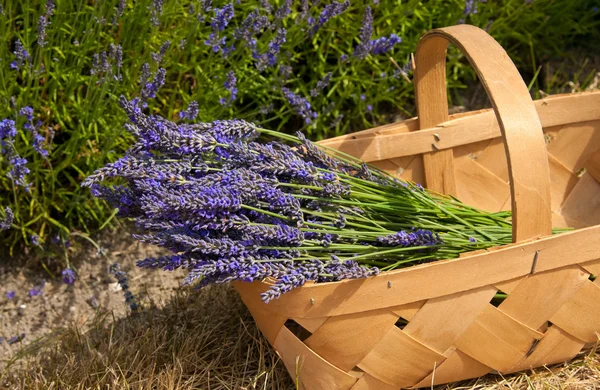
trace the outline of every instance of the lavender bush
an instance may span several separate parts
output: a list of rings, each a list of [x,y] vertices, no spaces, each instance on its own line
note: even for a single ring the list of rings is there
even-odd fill
[[[7,1],[0,4],[0,29],[4,41],[0,48],[0,246],[14,249],[22,245],[35,246],[35,251],[47,250],[58,234],[65,243],[75,230],[89,234],[112,224],[113,212],[78,186],[92,171],[119,158],[131,145],[132,139],[123,129],[124,116],[118,107],[118,96],[138,97],[145,111],[171,118],[209,122],[222,118],[239,118],[276,130],[294,133],[300,129],[308,138],[316,140],[389,122],[395,114],[414,115],[412,85],[407,81],[408,61],[420,36],[429,29],[463,22],[485,27],[505,47],[526,76],[532,63],[575,45],[597,45],[599,23],[593,0],[505,0],[498,2],[451,0],[384,2],[354,0],[316,1],[294,0],[228,1],[97,0],[85,4],[75,1],[33,0],[25,2]],[[473,74],[459,53],[449,50],[449,76],[451,97]],[[557,92],[558,88],[543,87],[546,92]],[[582,74],[581,86],[586,86],[586,74]],[[56,270],[70,265],[64,261]]]
[[[129,100],[121,96],[120,103],[131,121],[125,127],[137,139],[125,156],[96,171],[83,182],[93,193],[118,208],[119,216],[133,219],[139,232],[134,235],[140,241],[170,249],[173,255],[141,260],[137,266],[170,270],[185,267],[189,272],[185,283],[202,285],[239,280],[249,282],[269,277],[277,281],[262,297],[267,302],[308,281],[320,282],[365,277],[396,268],[435,260],[455,257],[463,252],[512,242],[509,212],[488,213],[471,208],[453,199],[431,194],[421,186],[395,179],[348,156],[335,156],[327,153],[300,133],[295,136],[266,129],[242,120],[223,120],[210,122],[176,123],[158,115],[146,114],[139,99]],[[117,183],[105,186],[104,181]]]

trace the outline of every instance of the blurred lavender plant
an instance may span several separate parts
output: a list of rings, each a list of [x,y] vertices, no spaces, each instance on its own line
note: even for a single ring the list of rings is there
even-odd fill
[[[28,51],[24,47],[20,39],[15,40],[15,49],[13,53],[17,59],[9,64],[11,68],[17,70],[22,69],[23,65],[28,64],[30,60],[30,56]]]
[[[228,99],[224,98],[225,97],[220,98],[220,103],[223,105],[230,104],[236,100],[238,91],[237,86],[236,88],[237,83],[237,79],[233,70],[229,70],[226,75],[226,80],[224,86],[230,95]]]
[[[387,52],[393,48],[398,43],[402,42],[402,39],[395,34],[391,34],[387,37],[382,37],[372,40],[371,39],[373,31],[373,20],[371,7],[367,5],[363,19],[363,23],[360,30],[359,38],[361,43],[355,47],[354,56],[360,59],[364,59],[368,54],[382,54]]]
[[[74,271],[70,268],[69,268],[62,270],[61,275],[63,283],[70,285],[74,284],[74,283],[76,279],[76,275]]]
[[[334,17],[339,15],[345,11],[350,5],[350,1],[345,1],[343,2],[334,2],[326,5],[317,20],[312,20],[312,18],[309,18],[309,24],[311,25],[310,34],[313,35],[327,22]]]
[[[117,282],[121,287],[124,293],[125,300],[128,305],[132,311],[137,311],[139,308],[136,297],[129,289],[129,285],[126,271],[121,271],[120,264],[114,263],[109,267],[109,272],[113,274],[117,280]]]

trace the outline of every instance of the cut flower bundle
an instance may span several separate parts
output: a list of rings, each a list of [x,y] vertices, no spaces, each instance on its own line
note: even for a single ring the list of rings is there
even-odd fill
[[[138,267],[171,269],[184,268],[190,272],[185,281],[200,286],[237,280],[249,282],[269,278],[275,281],[262,298],[267,302],[309,281],[322,282],[371,276],[380,272],[436,260],[454,258],[464,252],[511,243],[512,231],[509,212],[489,213],[468,206],[453,198],[432,193],[417,184],[402,181],[337,151],[331,153],[307,140],[301,133],[294,136],[261,128],[241,120],[226,120],[209,123],[176,123],[160,117],[143,113],[137,100],[129,101],[122,97],[120,102],[131,122],[125,128],[138,139],[124,157],[98,170],[82,184],[91,187],[94,194],[119,209],[119,215],[133,220],[141,233],[133,235],[140,241],[165,247],[174,254],[138,261]],[[117,180],[112,186],[101,185],[106,179]]]

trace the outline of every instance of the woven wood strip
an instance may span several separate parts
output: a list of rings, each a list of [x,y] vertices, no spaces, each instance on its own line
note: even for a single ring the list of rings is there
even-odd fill
[[[488,305],[481,313],[475,321],[456,343],[457,348],[476,360],[498,371],[503,372],[508,370],[523,360],[534,342],[544,335],[511,318],[493,306]]]
[[[474,378],[482,376],[493,370],[489,367],[488,367],[458,350],[456,350],[429,375],[413,386],[414,388],[429,387],[433,384],[434,385]]]
[[[600,151],[593,153],[586,162],[584,166],[584,167],[589,174],[598,182],[600,182]]]
[[[273,345],[282,359],[287,369],[292,375],[297,374],[299,380],[307,390],[318,389],[349,389],[356,383],[357,378],[338,369],[322,358],[294,336],[291,331],[283,327],[279,333]]]
[[[398,387],[381,381],[375,378],[368,374],[364,374],[356,383],[350,390],[371,390],[375,389],[380,390],[398,390]]]
[[[487,286],[478,289],[461,292],[447,296],[431,299],[423,306],[403,330],[403,331],[422,343],[442,354],[448,350],[472,323],[479,314],[490,301],[497,291],[494,287]]]
[[[550,321],[555,324],[566,332],[587,343],[594,343],[599,340],[600,308],[600,286],[590,282],[588,282],[572,296],[571,300],[561,307],[561,309],[550,318]]]
[[[399,306],[400,307],[391,308],[391,311],[398,316],[406,320],[411,321],[421,308],[426,302],[424,299],[423,301],[419,301]]]
[[[307,330],[312,333],[316,332],[329,318],[330,317],[323,317],[319,318],[294,318],[293,320]]]
[[[518,284],[498,308],[500,310],[514,319],[534,329],[538,329],[574,295],[588,280],[588,274],[582,271],[579,266],[571,266],[560,269],[528,276]]]
[[[413,385],[429,374],[435,366],[440,365],[446,358],[442,355],[429,348],[411,337],[401,330],[393,326],[384,337],[358,365],[358,367],[370,375],[386,383],[399,387],[408,387]]]
[[[568,169],[576,174],[583,166],[586,160],[600,149],[600,131],[599,131],[600,122],[596,121],[589,121],[570,125],[570,126],[563,128],[547,146],[548,152]]]
[[[576,356],[581,350],[585,343],[563,331],[557,326],[551,326],[544,334],[542,338],[532,351],[530,356],[526,357],[522,362],[509,370],[511,372],[520,371],[542,366],[566,361]]]
[[[387,308],[378,310],[331,317],[305,341],[306,345],[341,370],[348,371],[357,365],[385,335],[399,318]],[[358,338],[361,342],[355,342]]]

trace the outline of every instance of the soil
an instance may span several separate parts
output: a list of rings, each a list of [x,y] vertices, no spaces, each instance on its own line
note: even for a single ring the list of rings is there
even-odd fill
[[[0,366],[21,348],[29,343],[58,329],[74,325],[84,329],[97,312],[111,311],[116,318],[125,317],[131,309],[125,302],[122,289],[108,269],[112,263],[119,263],[123,271],[127,272],[130,290],[142,301],[150,298],[157,307],[162,307],[172,297],[174,290],[180,286],[185,275],[183,271],[166,272],[161,270],[144,270],[135,266],[136,260],[161,255],[160,249],[136,242],[123,233],[117,236],[113,234],[106,235],[99,243],[104,252],[102,256],[93,246],[89,245],[70,250],[69,256],[77,270],[77,279],[73,285],[64,284],[59,274],[53,278],[39,266],[36,270],[24,266],[13,258],[0,255],[0,336],[3,340],[0,344]],[[40,284],[45,280],[41,295],[29,296],[29,291]],[[24,334],[23,340],[9,344],[9,338],[19,338]],[[13,291],[16,295],[10,300],[6,294]]]

